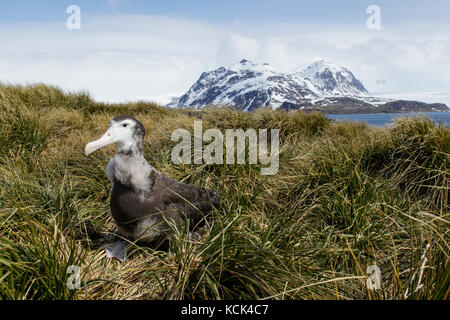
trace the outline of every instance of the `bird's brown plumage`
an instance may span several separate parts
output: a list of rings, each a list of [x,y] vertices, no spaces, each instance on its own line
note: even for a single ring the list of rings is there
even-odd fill
[[[152,242],[170,229],[168,221],[176,222],[179,226],[184,226],[188,221],[190,230],[194,230],[199,227],[202,220],[213,207],[218,207],[220,203],[220,199],[218,195],[212,191],[195,185],[182,183],[171,179],[154,170],[150,174],[149,179],[153,182],[149,195],[142,200],[131,186],[127,186],[118,181],[114,181],[113,186],[110,205],[112,215],[120,230],[123,234],[141,242],[151,243]]]

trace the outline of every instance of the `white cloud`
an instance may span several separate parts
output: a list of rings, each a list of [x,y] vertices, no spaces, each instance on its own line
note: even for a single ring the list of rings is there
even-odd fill
[[[348,67],[372,92],[381,93],[447,92],[450,85],[450,36],[443,32],[446,26],[423,27],[385,28],[374,32],[363,27],[347,26],[322,26],[286,24],[249,24],[244,21],[231,21],[229,25],[219,25],[197,20],[175,17],[140,15],[111,15],[82,18],[81,30],[67,30],[64,23],[47,23],[12,25],[5,25],[0,28],[0,40],[2,47],[0,54],[0,81],[19,82],[45,82],[55,84],[69,90],[87,89],[95,98],[108,101],[122,101],[140,99],[147,99],[167,102],[171,95],[183,93],[194,82],[203,71],[210,70],[222,65],[231,65],[243,58],[269,63],[278,68],[285,71],[304,65],[320,58]],[[377,80],[385,80],[386,84],[377,84]]]
[[[97,99],[109,101],[120,101],[138,99],[147,99],[165,102],[159,98],[184,91],[195,81],[197,76],[206,69],[211,67],[221,36],[220,30],[201,22],[164,17],[146,16],[103,16],[84,22],[80,30],[74,31],[68,30],[61,24],[36,24],[12,28],[1,28],[0,39],[2,46],[0,53],[0,81],[17,82],[43,82],[55,84],[69,90],[87,89]]]
[[[231,65],[244,58],[251,60],[258,59],[260,45],[258,41],[254,39],[245,37],[241,35],[235,34],[231,34],[226,36],[219,46],[217,54],[217,63],[220,65]]]

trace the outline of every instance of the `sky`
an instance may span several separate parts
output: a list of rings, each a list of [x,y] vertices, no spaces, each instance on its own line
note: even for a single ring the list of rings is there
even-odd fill
[[[68,91],[87,91],[97,100],[111,102],[146,100],[168,103],[172,97],[181,95],[197,80],[201,73],[222,66],[229,66],[244,58],[260,63],[268,63],[281,71],[290,71],[309,64],[319,58],[349,68],[373,95],[418,99],[424,101],[450,103],[450,0],[421,1],[417,0],[319,0],[313,1],[287,0],[169,1],[117,0],[80,1],[50,0],[31,1],[17,0],[0,3],[0,82],[23,84],[41,82],[56,85]],[[79,28],[67,28],[67,21],[74,22],[72,12],[66,12],[71,4],[80,7]],[[373,21],[373,11],[367,12],[368,7],[374,5],[379,7],[379,29],[369,28],[366,21]]]

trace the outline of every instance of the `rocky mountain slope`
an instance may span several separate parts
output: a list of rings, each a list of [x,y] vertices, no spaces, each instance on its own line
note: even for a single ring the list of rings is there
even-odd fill
[[[396,112],[419,111],[448,111],[447,106],[442,104],[426,104],[421,102],[397,100],[371,97],[366,89],[350,70],[322,60],[317,61],[306,67],[287,73],[278,71],[266,63],[262,64],[257,64],[245,59],[230,67],[221,67],[212,71],[202,73],[200,77],[184,95],[170,103],[168,107],[187,108],[202,108],[206,106],[230,106],[243,111],[250,111],[263,107],[280,108],[290,110],[295,109],[318,110],[326,112],[350,113],[361,112]]]

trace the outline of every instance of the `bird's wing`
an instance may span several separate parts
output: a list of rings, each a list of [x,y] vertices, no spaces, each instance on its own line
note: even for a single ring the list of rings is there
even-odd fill
[[[214,207],[219,207],[220,203],[220,197],[213,191],[195,185],[182,183],[171,179],[163,175],[158,173],[155,179],[153,190],[157,189],[160,194],[158,195],[160,200],[164,203],[166,209],[176,209],[184,213],[192,221],[198,221]]]

